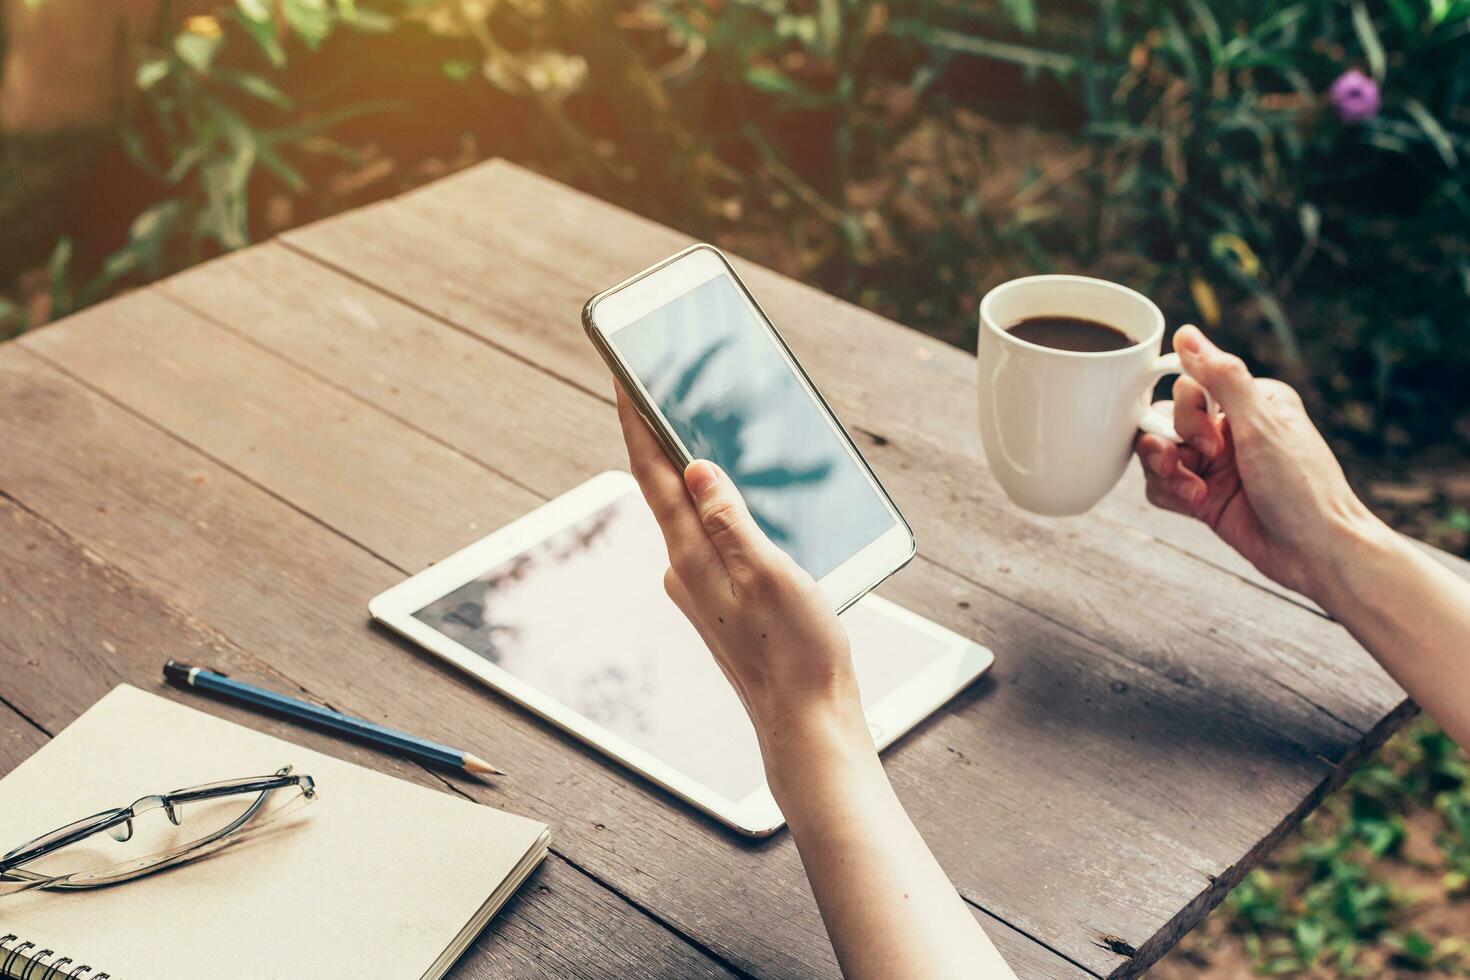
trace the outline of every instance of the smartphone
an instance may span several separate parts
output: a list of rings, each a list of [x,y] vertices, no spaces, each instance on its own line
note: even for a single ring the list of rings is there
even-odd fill
[[[840,613],[915,556],[913,532],[866,461],[731,265],[713,245],[695,244],[592,298],[582,310],[588,335],[674,463],[681,469],[697,457],[713,461],[734,479],[759,527],[815,579]]]

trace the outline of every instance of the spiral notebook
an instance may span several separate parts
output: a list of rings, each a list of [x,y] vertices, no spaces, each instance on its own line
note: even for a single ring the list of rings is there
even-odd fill
[[[227,722],[126,685],[117,687],[0,782],[0,848],[7,849],[82,817],[176,788],[274,771],[287,764],[314,778],[318,799],[259,837],[156,874],[107,888],[70,892],[27,891],[0,897],[0,936],[13,936],[0,951],[0,977],[78,976],[90,980],[137,980],[168,976],[224,978],[316,977],[439,978],[548,852],[546,825],[377,773]]]

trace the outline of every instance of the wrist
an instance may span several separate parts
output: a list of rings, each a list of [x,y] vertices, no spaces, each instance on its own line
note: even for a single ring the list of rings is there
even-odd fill
[[[1314,565],[1309,596],[1330,612],[1347,604],[1357,602],[1377,588],[1386,572],[1407,547],[1403,539],[1359,502],[1355,501],[1355,508],[1333,520],[1331,531],[1325,536],[1324,547]]]
[[[801,710],[784,713],[757,727],[768,782],[773,795],[784,808],[794,789],[808,786],[817,776],[829,778],[877,764],[876,749],[858,702],[837,701],[823,705],[811,705]]]

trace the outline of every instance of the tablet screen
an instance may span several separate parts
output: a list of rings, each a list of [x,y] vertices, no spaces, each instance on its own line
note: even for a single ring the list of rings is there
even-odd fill
[[[649,753],[731,801],[741,801],[763,785],[765,778],[754,731],[738,698],[696,632],[662,590],[667,555],[660,532],[641,496],[632,490],[412,614],[415,618],[605,729]],[[946,652],[947,642],[858,603],[842,616],[852,640],[857,675],[865,705],[873,704]]]

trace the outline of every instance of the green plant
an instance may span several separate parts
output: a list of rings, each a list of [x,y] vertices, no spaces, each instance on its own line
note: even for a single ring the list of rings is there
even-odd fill
[[[354,0],[287,0],[276,6],[261,0],[237,0],[234,9],[186,18],[178,32],[146,52],[135,73],[143,110],[125,122],[120,132],[129,155],[139,166],[166,184],[185,190],[178,198],[189,233],[190,258],[196,260],[205,248],[234,249],[249,243],[249,189],[257,167],[264,168],[293,193],[304,192],[307,182],[285,155],[289,150],[354,158],[350,150],[323,137],[323,132],[345,118],[386,107],[379,105],[353,105],[299,119],[289,117],[296,105],[268,76],[285,67],[292,42],[314,51],[344,24],[359,30],[385,30],[393,21],[358,8]]]
[[[358,102],[327,110],[302,110],[272,79],[284,69],[292,50],[314,51],[342,26],[375,33],[389,29],[394,21],[380,13],[361,8],[352,0],[238,0],[231,6],[189,17],[138,52],[132,105],[119,124],[119,137],[129,159],[166,189],[163,199],[146,206],[130,224],[124,244],[106,256],[96,269],[79,270],[73,237],[63,237],[52,251],[48,265],[50,318],[60,317],[94,302],[127,283],[152,279],[216,253],[241,247],[251,241],[251,189],[264,171],[291,194],[305,194],[308,182],[289,157],[326,154],[352,163],[356,153],[325,135],[332,127],[355,116],[394,108],[390,102]],[[0,330],[24,328],[26,316],[15,302],[0,303]]]
[[[1356,416],[1357,427],[1369,433],[1389,418],[1407,418],[1420,430],[1467,407],[1464,389],[1452,380],[1470,367],[1470,117],[1463,109],[1470,90],[1470,4],[1445,0],[1399,0],[1371,7],[1365,0],[1252,3],[1173,1],[1139,5],[1104,4],[1092,69],[1083,76],[1091,119],[1087,131],[1103,147],[1109,208],[1104,236],[1116,246],[1125,238],[1139,238],[1159,261],[1160,276],[1188,275],[1196,313],[1210,325],[1221,322],[1230,299],[1239,297],[1271,329],[1272,343],[1254,343],[1257,354],[1304,377],[1310,367],[1325,365],[1319,379],[1377,410]],[[1372,98],[1360,112],[1330,91],[1347,72],[1357,72]],[[1297,293],[1321,298],[1308,331],[1286,312],[1287,299]]]
[[[1277,859],[1273,871],[1254,870],[1228,896],[1224,909],[1260,973],[1293,975],[1322,965],[1346,975],[1369,975],[1388,962],[1407,970],[1457,970],[1470,966],[1464,941],[1451,937],[1436,939],[1410,927],[1410,899],[1390,886],[1382,871],[1390,863],[1404,860],[1397,853],[1405,837],[1405,816],[1425,810],[1439,814],[1443,825],[1437,836],[1443,859],[1441,887],[1452,900],[1464,893],[1470,857],[1470,771],[1465,754],[1434,725],[1421,721],[1394,738],[1375,758],[1358,770],[1304,827],[1302,843]]]

